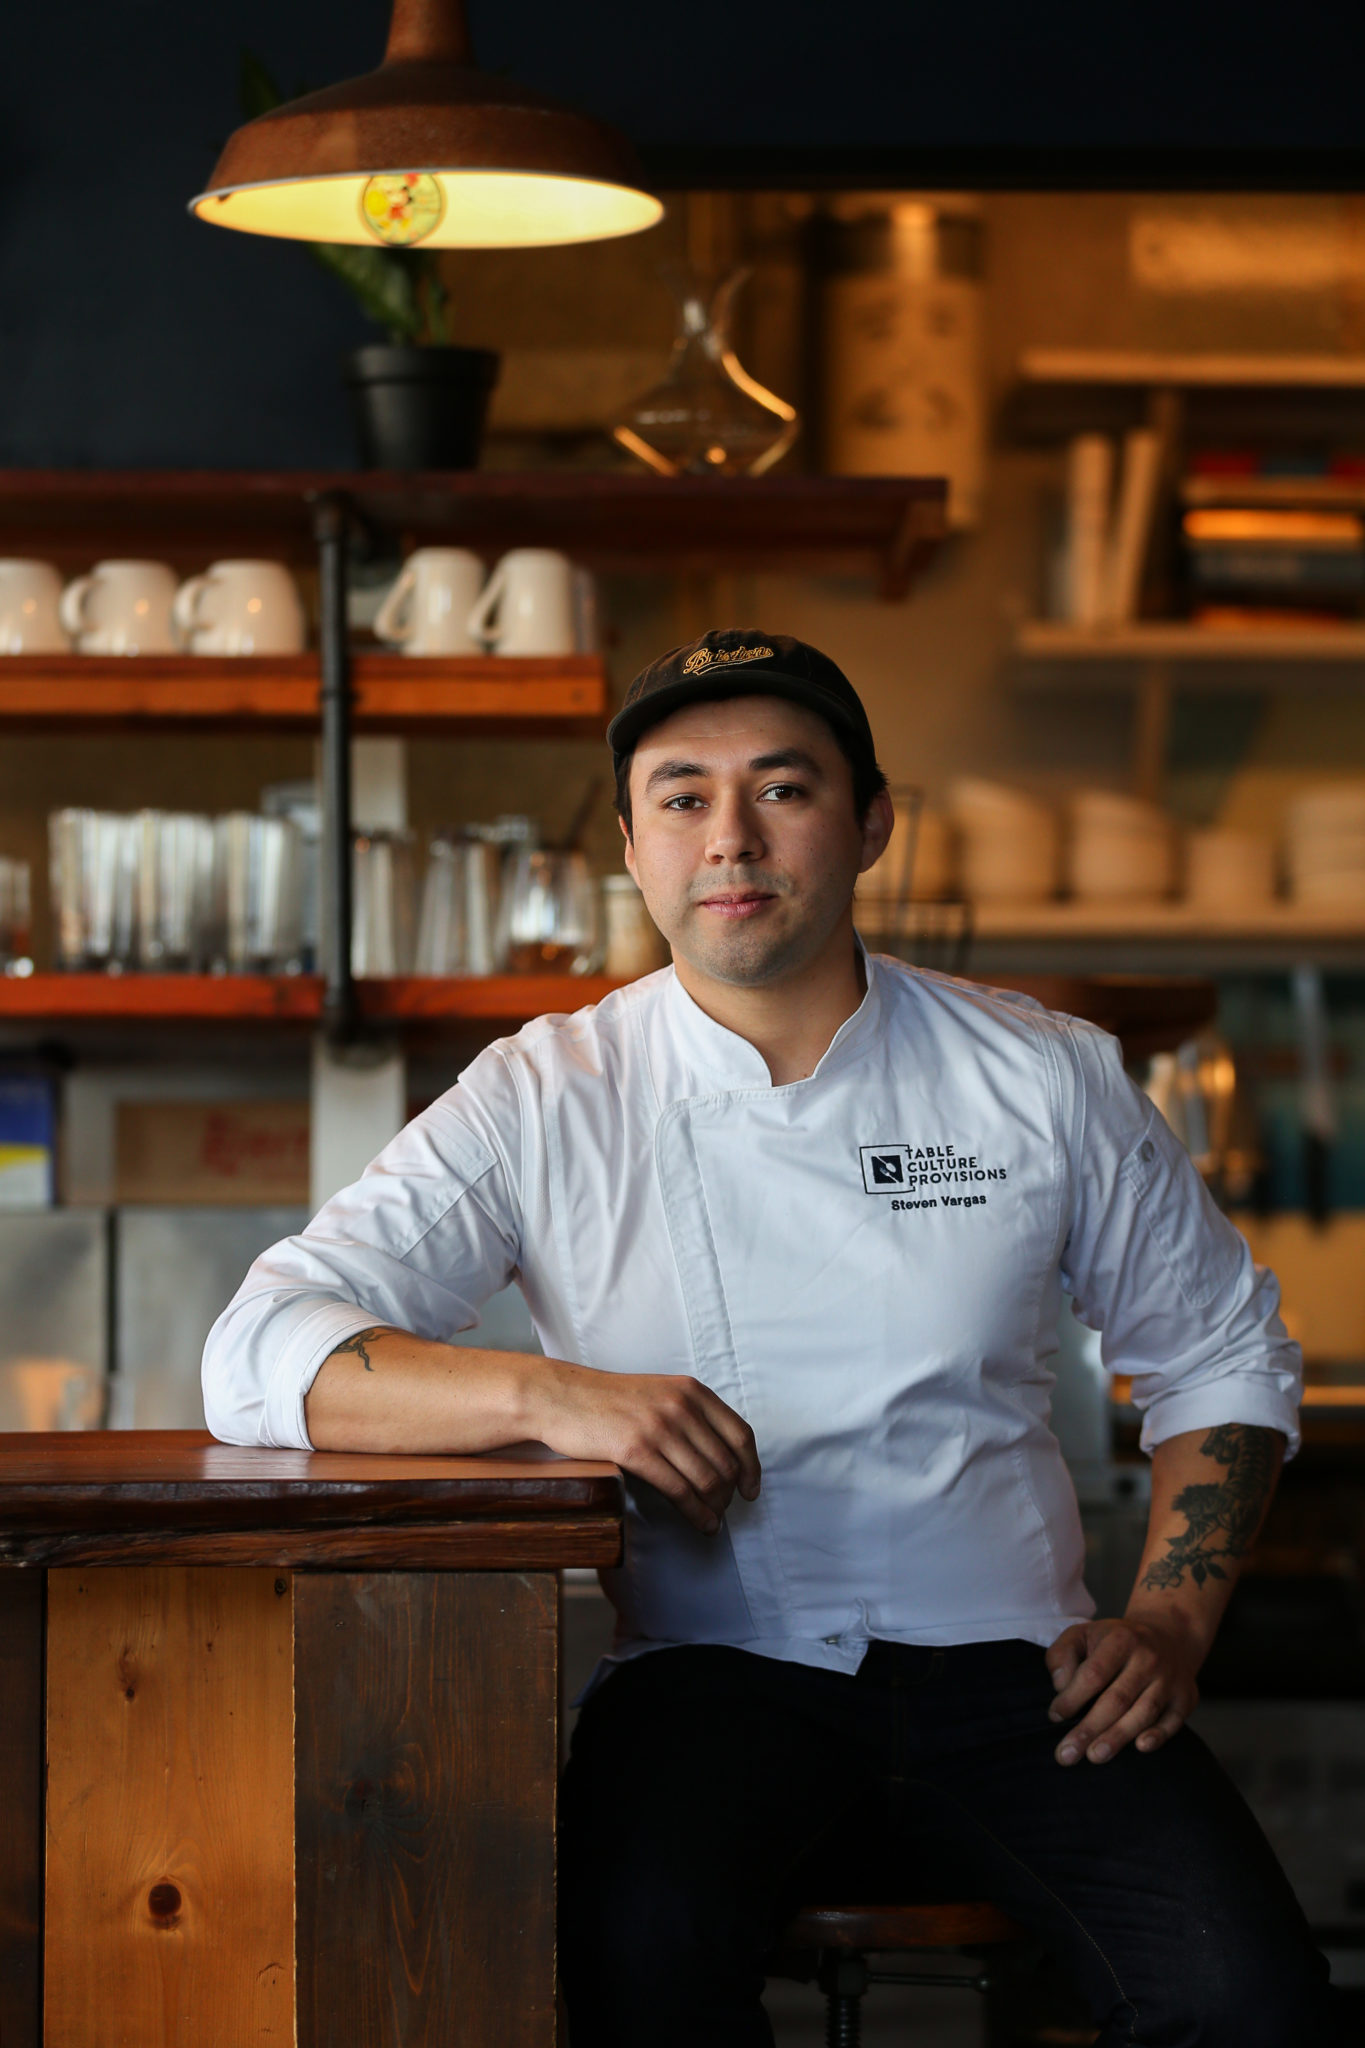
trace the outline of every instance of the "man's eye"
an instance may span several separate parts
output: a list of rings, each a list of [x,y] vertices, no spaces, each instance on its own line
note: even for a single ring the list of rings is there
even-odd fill
[[[694,794],[682,793],[664,801],[663,809],[672,810],[678,810],[689,809],[694,806],[700,805],[702,800]]]
[[[805,794],[803,787],[794,783],[781,783],[768,786],[761,794],[761,801],[775,800],[781,803]]]

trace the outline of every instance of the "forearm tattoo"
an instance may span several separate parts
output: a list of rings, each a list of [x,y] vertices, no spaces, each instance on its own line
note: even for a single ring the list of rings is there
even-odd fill
[[[391,1333],[387,1326],[374,1326],[357,1333],[335,1347],[333,1355],[350,1354],[358,1356],[366,1371],[373,1372],[374,1368],[370,1360],[368,1347],[378,1337]]]
[[[1176,1495],[1172,1508],[1188,1520],[1187,1532],[1169,1539],[1167,1555],[1153,1562],[1142,1578],[1143,1589],[1174,1590],[1184,1585],[1186,1571],[1199,1587],[1209,1578],[1222,1580],[1231,1576],[1219,1560],[1241,1560],[1251,1548],[1275,1483],[1276,1432],[1268,1428],[1231,1424],[1214,1427],[1199,1448],[1226,1470],[1226,1476],[1218,1482],[1189,1484]]]

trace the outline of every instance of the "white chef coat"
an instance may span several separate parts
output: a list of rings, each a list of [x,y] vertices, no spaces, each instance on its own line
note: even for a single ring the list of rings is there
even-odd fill
[[[205,1413],[227,1442],[307,1447],[303,1397],[332,1349],[363,1327],[387,1323],[438,1341],[476,1325],[481,1304],[513,1280],[522,1290],[546,1353],[603,1370],[695,1375],[752,1424],[764,1473],[758,1501],[733,1500],[718,1538],[700,1535],[649,1485],[629,1481],[625,1563],[603,1579],[618,1612],[618,1656],[678,1643],[725,1643],[815,1666],[855,1670],[871,1637],[924,1645],[1018,1637],[1044,1644],[1089,1613],[1078,1505],[1048,1416],[1062,1292],[1101,1337],[1108,1368],[1131,1375],[1147,1448],[1178,1432],[1233,1422],[1272,1427],[1296,1444],[1301,1361],[1278,1316],[1278,1287],[1209,1198],[1186,1153],[1124,1071],[1115,1039],[1031,1001],[871,956],[866,994],[809,1078],[775,1088],[756,1048],[706,1015],[668,968],[570,1016],[545,1017],[492,1046],[306,1227],[259,1258],[209,1336],[204,1362]]]

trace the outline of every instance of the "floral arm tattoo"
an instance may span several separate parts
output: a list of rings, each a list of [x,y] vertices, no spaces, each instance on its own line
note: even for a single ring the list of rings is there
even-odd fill
[[[1187,1519],[1187,1532],[1169,1539],[1167,1555],[1151,1563],[1140,1584],[1147,1590],[1175,1590],[1184,1584],[1186,1571],[1199,1587],[1209,1578],[1222,1580],[1232,1576],[1219,1560],[1241,1561],[1252,1546],[1276,1481],[1276,1431],[1261,1427],[1233,1424],[1214,1427],[1199,1448],[1227,1472],[1218,1482],[1189,1484],[1174,1497],[1173,1510]]]
[[[388,1326],[375,1326],[360,1331],[337,1346],[332,1355],[350,1354],[358,1356],[365,1370],[371,1372],[375,1369],[370,1360],[368,1347],[377,1337],[393,1333]]]

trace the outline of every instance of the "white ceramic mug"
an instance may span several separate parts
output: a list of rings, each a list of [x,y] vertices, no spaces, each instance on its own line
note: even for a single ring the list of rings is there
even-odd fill
[[[297,586],[288,570],[277,561],[243,559],[214,562],[205,574],[188,579],[175,594],[171,618],[183,644],[192,654],[238,656],[295,653],[304,650],[306,625]]]
[[[156,561],[112,560],[98,563],[90,574],[72,581],[62,593],[59,609],[60,623],[82,653],[113,655],[157,654],[175,652],[170,618],[177,583],[171,568]]]
[[[376,637],[412,656],[475,654],[483,651],[482,642],[471,632],[468,618],[484,584],[484,565],[477,555],[462,549],[434,547],[420,549],[411,554],[376,614],[373,627]]]
[[[501,656],[566,654],[580,650],[579,619],[584,610],[580,578],[577,590],[574,566],[562,555],[549,549],[514,549],[502,557],[467,619],[468,630]]]
[[[68,651],[69,643],[60,623],[59,610],[62,588],[60,574],[52,564],[40,560],[0,559],[0,654],[24,654]]]

